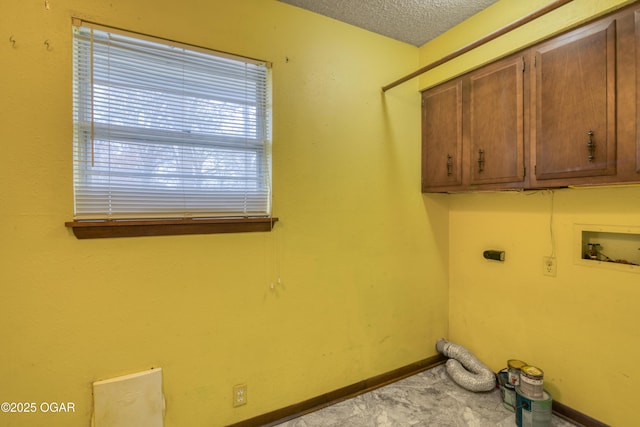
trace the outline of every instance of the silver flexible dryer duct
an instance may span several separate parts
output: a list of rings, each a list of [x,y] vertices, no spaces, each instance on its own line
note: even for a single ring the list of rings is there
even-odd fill
[[[457,344],[451,343],[442,338],[437,341],[436,346],[437,351],[450,358],[446,363],[446,371],[453,381],[465,389],[476,392],[481,391],[488,391],[494,389],[496,385],[496,378],[494,373],[486,366],[476,358],[473,354],[463,347]]]

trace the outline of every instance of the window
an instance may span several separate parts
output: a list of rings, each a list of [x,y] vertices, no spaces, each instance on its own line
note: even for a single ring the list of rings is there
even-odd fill
[[[75,227],[175,224],[271,223],[271,189],[270,92],[269,67],[267,63],[81,22],[74,22],[73,32],[74,212],[74,222],[66,224]]]

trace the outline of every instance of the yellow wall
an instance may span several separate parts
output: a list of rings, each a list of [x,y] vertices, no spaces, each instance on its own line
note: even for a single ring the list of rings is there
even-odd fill
[[[505,367],[508,359],[517,358],[542,368],[545,373],[545,387],[556,400],[606,423],[617,426],[632,426],[637,422],[637,362],[640,358],[640,315],[638,311],[640,273],[614,270],[607,265],[585,266],[577,262],[576,249],[580,244],[575,234],[576,225],[585,224],[628,226],[640,226],[640,187],[611,189],[572,189],[519,193],[496,193],[452,196],[450,216],[450,339],[466,346],[495,371]],[[551,255],[555,251],[557,262],[557,277],[543,276],[543,257]],[[486,261],[481,255],[486,248],[506,251],[506,261],[502,263]]]
[[[1,123],[0,190],[0,332],[2,337],[0,401],[72,401],[77,408],[74,414],[0,414],[2,426],[86,426],[90,418],[92,381],[159,366],[163,368],[168,426],[218,426],[280,408],[433,355],[435,339],[443,335],[466,346],[497,370],[511,357],[521,358],[544,368],[549,389],[557,400],[608,423],[629,425],[639,349],[637,327],[638,275],[579,266],[572,260],[575,223],[639,225],[640,197],[638,188],[443,196],[420,194],[420,122],[418,90],[626,2],[576,0],[554,14],[381,96],[380,86],[549,2],[504,0],[419,49],[271,0],[162,1],[156,0],[24,0],[0,4]],[[118,239],[79,241],[62,225],[72,217],[71,150],[71,16],[270,61],[274,63],[274,214],[281,219],[272,233]],[[541,259],[551,251],[550,220],[553,225],[558,277],[542,277]],[[236,383],[248,383],[249,404],[233,410],[230,391]],[[507,250],[506,263],[487,263],[480,254],[489,247]]]
[[[619,426],[637,425],[637,362],[640,358],[640,315],[636,305],[640,298],[640,274],[606,268],[586,267],[576,262],[576,224],[598,224],[618,226],[640,226],[640,187],[513,193],[462,194],[450,196],[450,269],[449,338],[467,347],[496,371],[505,367],[508,359],[517,358],[540,367],[545,371],[545,386],[554,399],[604,422]],[[610,0],[577,0],[539,20],[421,77],[419,87],[426,87],[477,66],[507,52],[511,52],[570,26],[629,2]],[[421,65],[425,64],[549,3],[544,1],[501,0],[483,12],[421,48]],[[542,259],[554,251],[557,258],[557,277],[547,277],[542,274]],[[506,250],[506,262],[498,263],[484,260],[481,253],[488,248]]]
[[[73,414],[0,414],[0,426],[87,426],[91,415],[91,382],[158,366],[163,368],[167,427],[219,426],[274,410],[434,355],[434,341],[448,332],[448,198],[420,195],[420,110],[416,80],[382,97],[380,87],[418,65],[418,49],[272,0],[109,0],[24,0],[0,2],[0,130],[2,149],[0,160],[0,401],[30,402],[59,401],[76,403]],[[62,224],[72,219],[71,17],[272,61],[274,101],[273,151],[274,213],[280,220],[272,233],[110,239],[78,241]],[[230,404],[233,384],[248,383],[248,405],[233,410]],[[273,292],[269,285],[281,279]]]

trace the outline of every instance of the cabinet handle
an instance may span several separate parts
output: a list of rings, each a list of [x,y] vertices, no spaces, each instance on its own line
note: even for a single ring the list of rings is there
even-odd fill
[[[478,156],[478,161],[477,159],[478,165],[478,170],[479,172],[483,172],[484,170],[484,165],[485,161],[484,156],[484,151],[483,149],[479,149]]]
[[[595,153],[595,144],[593,140],[594,131],[590,130],[587,132],[588,136],[588,141],[587,146],[589,153],[588,159],[590,163],[591,162],[595,159],[594,151]]]
[[[451,176],[452,174],[452,167],[453,165],[452,160],[452,156],[448,154],[447,157],[447,164],[446,162],[447,168],[447,176]]]

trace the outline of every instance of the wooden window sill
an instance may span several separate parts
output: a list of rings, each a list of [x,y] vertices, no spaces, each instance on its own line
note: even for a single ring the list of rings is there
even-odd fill
[[[211,219],[179,219],[169,220],[165,219],[153,220],[90,220],[66,222],[65,226],[72,228],[74,235],[79,239],[130,237],[176,235],[203,234],[250,232],[260,232],[271,231],[278,218],[215,218]]]

